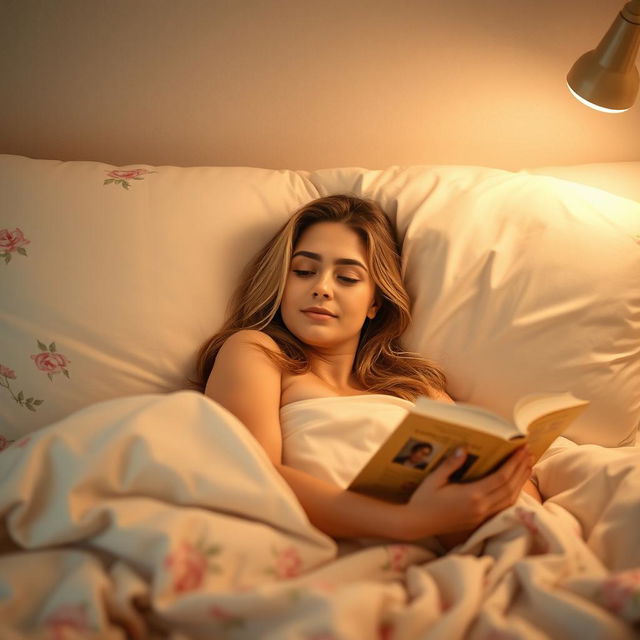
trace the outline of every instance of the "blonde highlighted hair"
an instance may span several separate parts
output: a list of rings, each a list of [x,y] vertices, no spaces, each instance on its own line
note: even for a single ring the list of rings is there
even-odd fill
[[[366,391],[392,395],[413,401],[420,394],[432,396],[434,391],[444,391],[446,380],[443,372],[437,365],[418,354],[402,350],[399,339],[410,324],[410,301],[402,281],[399,248],[392,224],[382,209],[375,201],[348,195],[332,195],[314,200],[300,207],[246,267],[230,302],[227,319],[222,328],[200,348],[196,365],[196,379],[191,381],[197,389],[203,392],[218,352],[227,338],[241,329],[256,329],[268,335],[280,346],[280,354],[261,346],[264,353],[283,369],[293,374],[303,374],[310,368],[309,354],[318,355],[311,346],[305,344],[289,331],[281,317],[280,306],[294,248],[305,230],[318,222],[334,222],[344,224],[357,233],[363,242],[372,278],[376,286],[376,299],[380,301],[380,308],[373,319],[366,319],[362,329],[353,367],[354,378]]]

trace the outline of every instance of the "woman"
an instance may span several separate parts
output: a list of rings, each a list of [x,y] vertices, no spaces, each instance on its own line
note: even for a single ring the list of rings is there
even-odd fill
[[[495,513],[513,504],[525,484],[533,496],[537,492],[530,482],[531,456],[522,447],[495,473],[471,484],[452,484],[446,480],[465,461],[464,451],[452,456],[424,480],[406,505],[391,504],[346,490],[347,479],[337,484],[320,460],[317,474],[288,461],[297,459],[283,442],[281,416],[285,408],[321,398],[348,398],[366,404],[368,396],[378,402],[411,404],[420,393],[444,402],[454,402],[445,391],[445,377],[436,365],[401,349],[399,340],[410,321],[410,302],[402,282],[398,245],[391,223],[377,203],[341,194],[317,199],[300,208],[248,266],[231,303],[230,316],[223,329],[202,347],[198,363],[200,390],[239,418],[262,446],[275,467],[291,487],[314,525],[335,538],[372,537],[407,541],[452,534],[447,540],[455,542]],[[396,424],[384,425],[389,432]]]

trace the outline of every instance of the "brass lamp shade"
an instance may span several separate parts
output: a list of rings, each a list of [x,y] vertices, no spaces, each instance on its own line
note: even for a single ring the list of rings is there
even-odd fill
[[[640,0],[633,0],[626,4],[596,48],[580,57],[575,63],[567,75],[567,83],[574,96],[589,106],[608,112],[618,112],[628,110],[635,101],[640,83],[640,77],[634,63],[640,46]]]

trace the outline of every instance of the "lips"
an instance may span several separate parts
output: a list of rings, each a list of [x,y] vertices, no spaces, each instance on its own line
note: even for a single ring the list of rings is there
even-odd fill
[[[337,317],[325,308],[317,307],[311,307],[301,310],[305,313],[313,315],[323,315],[329,317]]]

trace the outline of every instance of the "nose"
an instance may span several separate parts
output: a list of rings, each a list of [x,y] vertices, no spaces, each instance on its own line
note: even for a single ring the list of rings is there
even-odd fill
[[[331,296],[331,291],[330,286],[327,280],[328,276],[320,278],[314,283],[313,298],[320,296],[329,299]]]

